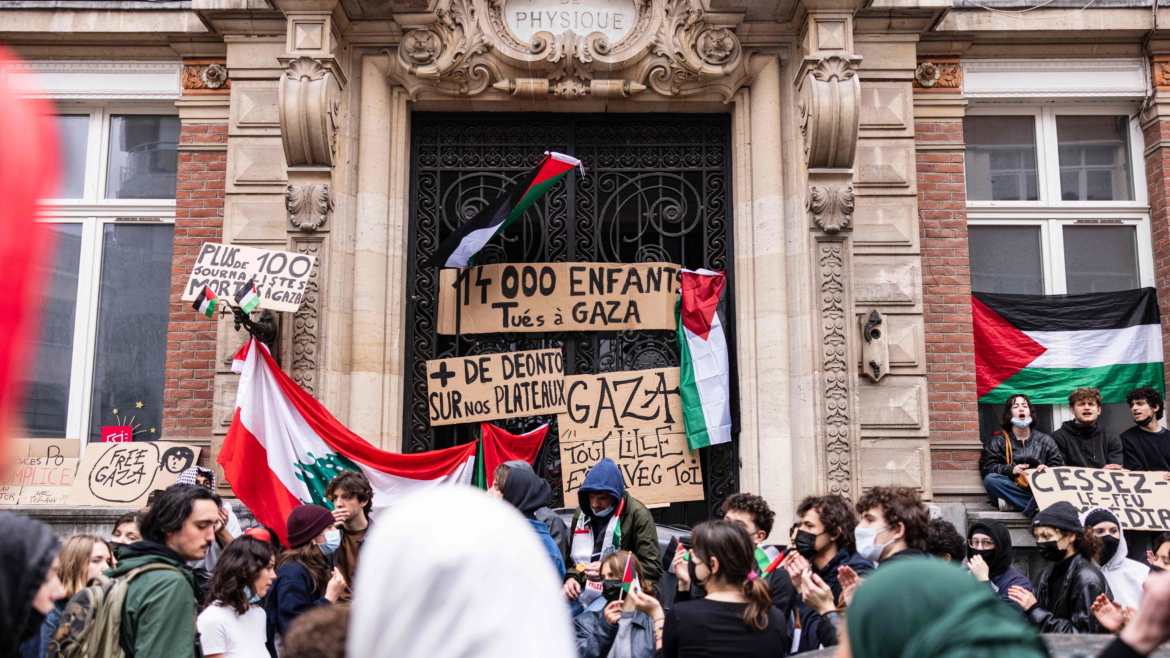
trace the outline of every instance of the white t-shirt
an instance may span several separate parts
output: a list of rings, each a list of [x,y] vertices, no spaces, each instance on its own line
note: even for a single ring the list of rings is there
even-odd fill
[[[269,654],[265,645],[266,637],[266,614],[262,607],[254,605],[243,615],[237,614],[235,610],[217,602],[206,607],[198,617],[197,626],[204,655],[225,654],[225,658],[268,658]]]

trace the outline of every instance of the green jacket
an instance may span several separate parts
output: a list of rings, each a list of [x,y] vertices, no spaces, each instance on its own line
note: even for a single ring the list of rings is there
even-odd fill
[[[662,560],[655,521],[650,512],[642,503],[627,494],[625,506],[619,518],[621,537],[619,549],[632,552],[637,556],[642,567],[644,579],[653,586],[662,576]],[[572,577],[584,585],[584,575],[577,572],[574,565],[566,564],[566,579]],[[570,533],[574,531],[580,520],[583,511],[579,507],[574,513]]]
[[[105,572],[110,578],[117,578],[137,567],[159,562],[179,567],[181,573],[168,570],[156,570],[140,574],[129,583],[121,627],[121,646],[127,658],[202,658],[202,651],[198,641],[196,626],[197,598],[201,595],[194,577],[173,551],[152,542],[140,542],[127,548],[117,567]]]

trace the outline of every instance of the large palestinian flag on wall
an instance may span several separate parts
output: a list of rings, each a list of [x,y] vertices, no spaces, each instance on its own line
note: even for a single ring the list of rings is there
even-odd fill
[[[1124,402],[1126,392],[1137,386],[1149,386],[1164,391],[1163,345],[1159,311],[1154,287],[1116,292],[1073,295],[1025,295],[974,293],[972,303],[977,392],[981,403],[1004,403],[1012,393],[1026,393],[1034,403],[1066,403],[1068,394],[1080,386],[1098,387],[1105,402]]]

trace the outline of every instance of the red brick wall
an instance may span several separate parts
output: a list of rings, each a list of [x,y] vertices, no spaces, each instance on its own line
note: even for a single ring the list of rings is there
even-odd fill
[[[919,218],[923,275],[923,294],[930,433],[931,444],[978,440],[978,425],[970,296],[970,277],[965,205],[964,156],[962,149],[937,150],[950,143],[962,145],[962,120],[916,122],[915,138],[919,147],[929,147],[916,153]],[[933,468],[937,470],[975,470],[979,451],[941,451],[933,451]]]
[[[216,323],[193,311],[190,303],[179,300],[201,246],[205,241],[220,242],[222,234],[225,192],[227,124],[186,124],[181,127],[178,170],[170,316],[167,346],[162,439],[193,437],[211,441],[213,420],[213,398],[216,350]],[[184,144],[223,144],[223,151],[182,150]]]
[[[1170,309],[1170,205],[1170,181],[1170,149],[1161,144],[1170,144],[1170,120],[1162,119],[1154,122],[1145,128],[1144,134],[1146,147],[1154,149],[1146,156],[1145,161],[1151,220],[1151,226],[1155,272],[1155,283],[1159,296],[1159,306],[1163,309]],[[1170,313],[1163,313],[1162,322],[1164,354],[1170,354]],[[1165,379],[1170,382],[1170,368]]]

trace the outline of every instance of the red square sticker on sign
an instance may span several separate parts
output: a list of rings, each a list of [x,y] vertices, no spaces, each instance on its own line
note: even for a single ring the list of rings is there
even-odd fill
[[[102,426],[102,442],[132,442],[133,426]]]

